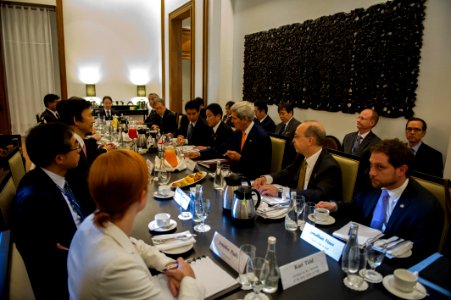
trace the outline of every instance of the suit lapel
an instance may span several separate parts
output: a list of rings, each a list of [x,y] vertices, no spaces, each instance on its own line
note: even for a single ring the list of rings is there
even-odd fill
[[[409,184],[401,195],[390,217],[385,230],[386,232],[390,230],[409,208],[409,207],[411,203],[410,199],[413,197],[409,194],[410,188],[409,190],[410,181]]]
[[[317,173],[319,170],[321,163],[324,158],[326,152],[323,150],[322,150],[312,170],[312,171],[311,175],[309,179],[308,188],[313,188],[311,185],[315,182]]]

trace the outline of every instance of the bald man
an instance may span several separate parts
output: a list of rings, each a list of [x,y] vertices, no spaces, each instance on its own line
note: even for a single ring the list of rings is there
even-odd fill
[[[265,175],[255,180],[254,185],[263,195],[278,196],[278,189],[272,183],[288,186],[297,190],[297,192],[306,197],[306,201],[317,202],[326,199],[342,199],[342,184],[341,171],[339,165],[331,155],[322,148],[326,136],[326,132],[322,124],[316,121],[306,121],[297,127],[293,140],[293,142],[297,155],[294,162],[281,171],[270,175]]]

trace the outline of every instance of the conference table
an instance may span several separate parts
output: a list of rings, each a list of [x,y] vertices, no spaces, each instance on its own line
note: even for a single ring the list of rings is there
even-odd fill
[[[177,218],[180,212],[178,204],[172,199],[158,200],[153,195],[158,188],[158,182],[151,180],[148,189],[148,199],[146,207],[139,213],[135,221],[132,236],[144,240],[147,244],[152,244],[152,235],[148,228],[148,224],[153,220],[156,213],[164,212],[170,214],[172,219],[177,222],[177,227],[168,233],[182,232],[187,230],[197,234],[195,246],[189,252],[179,255],[186,259],[191,257],[208,256],[212,259],[232,276],[237,278],[237,273],[209,249],[215,231],[219,233],[238,247],[245,243],[253,243],[256,247],[256,256],[264,256],[267,248],[267,236],[273,236],[277,237],[276,250],[277,258],[279,267],[286,264],[320,251],[300,238],[301,231],[292,232],[284,229],[284,220],[268,220],[257,218],[252,227],[239,227],[233,224],[230,215],[223,212],[222,201],[219,197],[219,192],[213,189],[213,180],[209,175],[199,183],[203,186],[204,198],[211,199],[211,211],[205,223],[211,226],[211,230],[205,233],[194,232],[194,220],[182,221]],[[369,287],[366,291],[360,292],[354,291],[346,287],[343,283],[345,274],[341,269],[340,263],[326,255],[329,270],[315,277],[284,290],[280,283],[277,293],[266,295],[271,299],[330,299],[399,299],[383,287],[382,283],[374,284],[369,283]],[[338,219],[335,224],[328,226],[316,226],[330,234],[345,224],[350,220]],[[221,299],[240,299],[250,292],[237,289],[221,297]],[[377,270],[385,276],[392,273],[395,268],[388,263],[384,263]],[[186,170],[172,173],[171,181],[178,180],[193,172]],[[439,294],[427,290],[431,295],[427,299],[439,298]],[[198,166],[202,172],[208,170]],[[183,190],[188,193],[189,189]]]

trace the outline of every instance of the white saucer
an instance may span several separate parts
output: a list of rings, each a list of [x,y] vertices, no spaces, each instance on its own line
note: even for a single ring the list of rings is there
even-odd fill
[[[177,227],[177,223],[176,221],[171,219],[170,222],[169,226],[164,228],[158,228],[155,220],[151,221],[148,225],[148,229],[151,231],[158,232],[166,232],[174,229]]]
[[[311,221],[315,222],[315,224],[322,225],[331,225],[335,223],[335,219],[331,216],[329,216],[327,220],[323,221],[317,220],[314,216],[314,214],[309,214],[308,217]]]
[[[189,244],[178,248],[174,248],[166,250],[162,250],[160,251],[166,254],[175,255],[176,255],[185,253],[189,251],[193,248],[194,244]]]
[[[425,288],[421,283],[417,282],[416,286],[415,287],[417,290],[414,289],[413,291],[408,293],[404,292],[401,291],[392,286],[393,275],[388,275],[384,277],[383,282],[382,282],[384,287],[391,293],[399,298],[412,300],[421,299],[425,297],[427,292]],[[423,292],[425,293],[420,293]]]
[[[367,290],[369,286],[367,282],[362,278],[362,285],[361,283],[360,287],[351,286],[346,279],[346,276],[343,280],[344,285],[349,288],[356,291],[363,291]],[[357,276],[359,275],[355,275],[353,276]]]
[[[163,199],[168,199],[172,198],[175,194],[175,192],[173,191],[168,191],[168,194],[166,195],[162,195],[157,192],[159,191],[155,191],[153,195],[154,195],[154,198]]]

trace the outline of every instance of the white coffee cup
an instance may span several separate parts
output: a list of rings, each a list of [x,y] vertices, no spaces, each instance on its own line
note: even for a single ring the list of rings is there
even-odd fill
[[[328,209],[324,208],[315,208],[314,212],[314,216],[316,220],[321,221],[327,221],[328,218],[330,213]]]
[[[168,196],[171,190],[171,186],[169,185],[161,185],[158,187],[158,191],[159,195],[164,196]]]
[[[413,289],[416,284],[418,279],[416,274],[406,269],[396,269],[393,274],[393,284],[394,288],[406,293],[412,292]]]
[[[170,223],[170,214],[166,213],[159,213],[155,215],[155,222],[157,227],[167,227]]]

